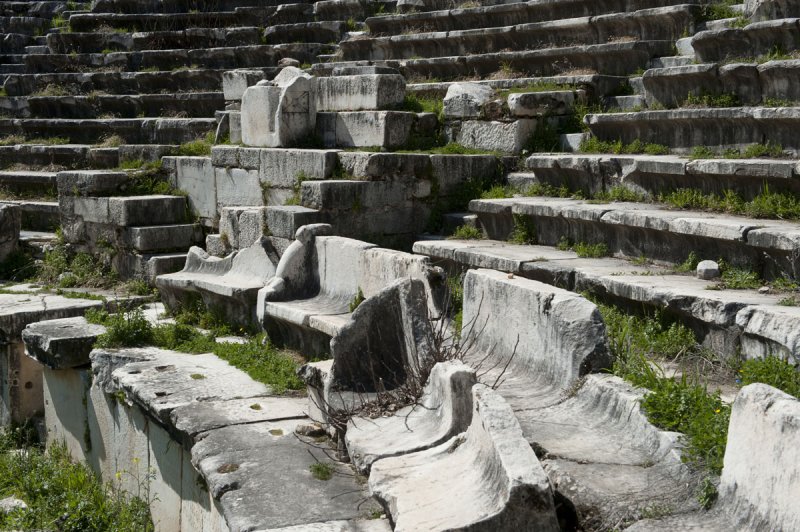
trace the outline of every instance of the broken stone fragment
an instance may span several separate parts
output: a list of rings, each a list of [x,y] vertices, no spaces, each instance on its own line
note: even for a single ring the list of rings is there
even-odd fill
[[[89,355],[98,336],[106,331],[105,326],[88,323],[84,317],[67,318],[42,321],[28,325],[22,332],[22,337],[27,349],[27,354],[49,368],[56,369],[64,369],[82,366],[90,363]]]
[[[0,513],[9,514],[17,510],[24,510],[28,508],[28,505],[22,500],[12,496],[0,499]]]
[[[707,280],[711,280],[719,277],[720,273],[719,265],[715,261],[707,260],[702,260],[698,265],[696,269],[696,274],[699,279]]]
[[[484,105],[491,101],[494,95],[494,91],[490,86],[474,83],[453,83],[448,89],[447,93],[444,99],[444,114],[446,119],[454,119],[477,118],[481,117]]]

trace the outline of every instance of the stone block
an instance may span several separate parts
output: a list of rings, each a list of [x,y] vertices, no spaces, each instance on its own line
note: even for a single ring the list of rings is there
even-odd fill
[[[396,111],[358,111],[354,112],[322,113],[317,114],[317,134],[322,140],[324,146],[345,148],[378,146],[390,149],[397,149],[407,144],[417,117],[415,113]]]
[[[220,235],[224,235],[231,249],[236,250],[248,247],[265,234],[267,227],[267,207],[223,207],[220,212]]]
[[[519,153],[525,148],[536,128],[537,119],[520,119],[510,123],[469,120],[464,122],[456,138],[458,143],[470,148],[507,153]]]
[[[298,229],[304,225],[319,223],[323,222],[323,215],[319,211],[301,206],[271,206],[266,208],[266,226],[267,230],[271,236],[287,239],[293,239]]]
[[[301,175],[305,179],[329,179],[336,168],[337,160],[337,151],[331,150],[271,149],[261,149],[260,154],[260,163],[259,176],[262,183],[270,187],[289,188],[296,186]]]
[[[585,91],[562,90],[564,91],[553,91],[510,94],[507,100],[510,114],[515,117],[538,117],[569,114],[575,104],[585,101],[586,97]]]
[[[730,426],[719,490],[721,500],[732,499],[738,502],[737,507],[742,509],[741,522],[755,522],[765,529],[792,530],[800,526],[800,510],[793,496],[800,457],[800,450],[796,444],[800,434],[800,400],[764,384],[747,385],[740,391],[732,407]],[[742,519],[747,516],[753,520]]]
[[[317,79],[317,111],[350,111],[394,109],[403,104],[405,96],[405,79],[400,74],[374,74],[370,75],[359,75],[322,77]]]
[[[311,76],[294,67],[287,67],[271,82],[263,81],[245,91],[242,100],[241,123],[242,141],[245,145],[261,147],[290,147],[313,133],[316,119],[316,107],[315,84]]]
[[[247,88],[255,85],[260,81],[267,79],[265,73],[261,70],[236,69],[222,72],[222,87],[225,100],[231,101],[242,100],[244,93]]]
[[[494,98],[494,90],[487,85],[467,82],[460,82],[458,83],[452,83],[448,88],[447,93],[443,100],[444,108],[444,115],[446,119],[473,119],[482,117],[484,105]]]
[[[54,369],[65,369],[89,365],[89,355],[97,337],[106,331],[105,326],[88,323],[84,317],[74,317],[36,322],[29,325],[22,331],[22,338],[26,345],[28,354],[47,367]]]
[[[263,193],[258,170],[244,170],[237,168],[214,168],[217,194],[217,204],[218,208],[229,206],[259,206],[264,204]]]

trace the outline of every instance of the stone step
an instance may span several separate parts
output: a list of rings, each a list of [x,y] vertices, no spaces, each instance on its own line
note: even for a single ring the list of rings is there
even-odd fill
[[[642,78],[645,90],[645,95],[649,104],[659,104],[668,108],[683,105],[691,93],[694,97],[717,96],[734,96],[733,101],[728,105],[769,105],[769,101],[778,101],[779,105],[800,101],[800,60],[789,60],[771,61],[760,64],[752,63],[715,64],[709,63],[667,68],[652,69],[645,72]]]
[[[142,94],[196,92],[213,92],[222,90],[222,77],[225,69],[193,69],[168,72],[98,72],[76,73],[26,74],[8,76],[4,85],[7,96],[26,96],[39,92],[47,92],[50,85],[63,89],[66,93],[76,95],[100,91],[112,94]],[[268,68],[264,69],[273,78],[276,69]]]
[[[603,99],[603,104],[605,109],[617,109],[623,111],[638,111],[642,109],[646,106],[646,101],[643,95],[629,95],[625,96],[608,96]]]
[[[699,61],[706,62],[712,62],[756,57],[768,54],[775,50],[779,50],[783,53],[788,53],[800,49],[800,20],[792,18],[772,20],[752,23],[742,28],[735,28],[703,31],[696,34],[692,39],[691,44]]]
[[[132,14],[104,13],[96,12],[91,13],[74,15],[69,18],[70,29],[76,32],[87,32],[96,31],[102,26],[124,29],[128,31],[170,31],[192,27],[225,28],[246,25],[247,21],[242,19],[239,14],[232,11],[216,12],[206,11],[182,13],[138,13]]]
[[[122,14],[153,13],[187,13],[198,8],[196,0],[98,0],[93,3],[93,11],[100,13],[118,13]],[[223,11],[232,11],[238,7],[248,6],[255,7],[271,7],[286,4],[296,3],[300,0],[214,0],[203,4],[210,10]]]
[[[36,37],[15,33],[5,34],[0,41],[0,53],[6,54],[11,53],[18,53],[16,54],[24,53],[27,46],[36,45]]]
[[[267,43],[272,44],[302,42],[338,43],[347,31],[347,23],[343,21],[323,21],[319,22],[310,22],[295,24],[280,24],[267,27],[264,33],[264,38]]]
[[[24,1],[5,1],[0,4],[0,15],[5,16],[26,15],[44,18],[48,18],[65,10],[67,3],[63,1],[51,1],[47,0],[34,2]]]
[[[123,279],[144,279],[153,285],[155,278],[159,275],[180,271],[185,265],[187,253],[182,251],[180,252],[150,253],[118,253],[113,259],[114,268]]]
[[[133,249],[139,252],[149,252],[177,250],[187,250],[192,246],[202,242],[202,230],[199,224],[175,224],[169,225],[130,227],[126,229],[126,236],[127,244]]]
[[[119,164],[119,148],[100,148],[90,145],[73,144],[69,145],[50,145],[16,144],[18,145],[0,146],[0,167],[6,168],[21,165],[28,167],[57,168],[116,168]]]
[[[25,54],[4,54],[0,56],[0,63],[22,63],[25,56]]]
[[[605,141],[621,141],[626,144],[639,140],[644,143],[655,143],[668,146],[675,153],[688,153],[696,146],[705,146],[716,150],[744,148],[755,143],[769,143],[780,146],[788,152],[795,153],[800,149],[800,137],[797,133],[800,127],[800,108],[746,107],[742,108],[710,108],[663,110],[609,114],[586,114],[585,121],[594,136]]]
[[[176,233],[181,234],[186,232],[184,225],[190,226],[193,224],[182,224],[186,218],[186,199],[182,196],[157,195],[137,196],[78,196],[73,194],[64,208],[65,217],[74,217],[84,223],[108,225],[129,228],[146,228],[141,234],[145,240],[157,230],[147,228],[147,226],[166,227],[181,227]],[[59,181],[63,197],[65,184],[70,181],[71,173],[62,173]],[[97,173],[91,176],[96,183],[101,178],[102,174]],[[113,181],[105,178],[104,182]]]
[[[44,18],[24,16],[0,16],[0,33],[15,33],[31,35],[36,35],[41,34],[49,28],[49,20]]]
[[[389,3],[390,2],[376,2],[371,5],[365,5],[358,1],[350,0],[322,0],[313,3],[313,14],[315,19],[319,21],[336,20],[347,20],[352,19],[360,21],[364,19],[373,12]]]
[[[329,75],[338,67],[360,66],[367,63],[399,69],[410,80],[424,80],[428,79],[449,80],[456,78],[505,74],[505,77],[515,77],[515,72],[519,72],[518,76],[549,76],[576,73],[595,73],[620,76],[624,76],[646,67],[651,58],[670,54],[675,41],[637,41],[577,46],[526,51],[517,51],[422,59],[391,60],[368,62],[338,62],[313,65],[312,72],[318,75]]]
[[[319,53],[330,49],[329,45],[309,43],[283,45],[280,49],[274,46],[264,45],[210,48],[79,54],[48,54],[38,55],[30,54],[24,57],[28,73],[70,72],[77,69],[84,70],[114,70],[130,72],[151,69],[162,71],[170,71],[183,68],[200,69],[226,69],[268,67],[275,67],[281,58],[290,57],[303,62],[313,62]]]
[[[434,57],[457,56],[513,50],[525,50],[611,42],[623,35],[630,40],[675,40],[683,34],[694,30],[694,19],[699,11],[699,6],[681,5],[669,7],[592,17],[570,18],[554,21],[524,23],[511,26],[490,27],[442,32],[431,32],[369,38],[352,38],[339,43],[343,60],[381,60],[417,57]]]
[[[414,33],[436,31],[452,31],[497,26],[507,26],[525,23],[629,12],[644,9],[664,7],[679,4],[689,4],[696,3],[671,0],[605,0],[598,2],[587,0],[557,0],[550,2],[513,2],[454,9],[378,16],[367,18],[366,22],[371,35],[399,35],[403,33]]]
[[[27,67],[23,64],[0,64],[0,74],[21,74],[27,72]]]
[[[526,77],[506,79],[492,79],[478,80],[471,82],[482,85],[486,85],[498,91],[511,90],[519,90],[532,87],[540,84],[579,88],[585,91],[590,98],[598,98],[606,94],[614,92],[627,85],[629,79],[624,76],[613,76],[594,74],[579,75],[571,75],[540,77]],[[405,85],[407,92],[412,93],[421,98],[438,99],[444,98],[449,88],[454,82],[432,82],[428,83],[413,83]]]
[[[796,160],[786,159],[698,159],[692,160],[675,156],[566,154],[534,154],[526,159],[524,166],[529,172],[524,175],[509,174],[508,181],[522,190],[534,183],[566,188],[571,191],[580,191],[592,195],[608,191],[615,186],[621,185],[637,193],[653,197],[682,188],[723,195],[726,190],[732,190],[748,201],[764,192],[765,185],[772,192],[800,194],[800,170]]]
[[[788,3],[777,0],[766,0],[756,6],[751,6],[752,13],[750,19],[754,21],[760,21],[792,17],[796,18],[800,16],[800,7],[792,3]]]
[[[683,56],[671,56],[669,57],[661,57],[652,59],[650,63],[650,68],[660,68],[679,67],[694,64],[694,58]]]
[[[197,139],[216,129],[217,124],[214,118],[136,118],[132,119],[0,119],[0,135],[22,135],[28,138],[46,138],[53,137],[66,138],[75,143],[98,143],[111,136],[119,136],[126,144],[179,144]]]
[[[0,189],[16,193],[23,192],[43,194],[49,189],[54,191],[56,184],[56,172],[33,171],[19,170],[17,171],[0,171]]]
[[[165,49],[192,49],[257,45],[261,44],[263,30],[258,27],[237,27],[233,28],[194,28],[172,31],[124,33],[90,32],[84,33],[65,32],[47,35],[47,46],[50,52],[58,54],[83,53],[96,53],[104,50],[123,51],[135,51]]]
[[[555,246],[565,240],[572,243],[604,244],[611,255],[632,258],[645,257],[677,264],[682,263],[692,251],[703,258],[724,259],[732,266],[755,272],[767,280],[787,276],[792,279],[800,266],[800,230],[797,223],[687,210],[671,210],[656,204],[621,202],[604,203],[560,198],[519,197],[508,199],[486,200],[471,200],[469,210],[476,213],[487,237],[506,241],[523,222],[530,238],[541,244]]]
[[[162,116],[179,116],[189,118],[213,116],[215,112],[224,109],[225,101],[222,92],[124,95],[74,96],[36,96],[5,98],[0,97],[0,109],[8,116],[19,118],[37,117],[42,118],[57,116],[61,118],[78,119],[96,118],[109,114],[119,118],[155,117]]]
[[[31,46],[26,46],[24,50],[26,54],[46,54],[50,51],[46,45],[33,45]]]
[[[791,331],[800,324],[800,314],[796,307],[787,307],[777,304],[784,296],[780,294],[762,294],[752,290],[709,290],[710,281],[699,279],[692,275],[675,274],[671,269],[654,264],[643,265],[616,258],[580,259],[573,251],[562,251],[543,245],[519,245],[493,240],[425,240],[414,243],[414,252],[436,258],[441,266],[453,265],[472,268],[488,268],[532,279],[579,293],[589,292],[632,309],[659,310],[679,319],[693,329],[703,345],[726,357],[738,357],[740,352],[748,358],[755,358],[769,352],[800,357],[800,348]],[[774,326],[786,319],[783,326]]]
[[[42,232],[55,231],[61,224],[59,205],[58,201],[17,200],[0,200],[0,204],[14,204],[19,206],[22,214],[22,222],[21,229],[28,231],[35,231]]]

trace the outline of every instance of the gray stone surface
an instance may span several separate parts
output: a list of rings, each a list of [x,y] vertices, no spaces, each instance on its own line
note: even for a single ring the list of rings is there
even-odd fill
[[[387,417],[355,417],[347,424],[346,443],[351,460],[361,471],[367,471],[375,461],[386,457],[403,455],[436,446],[467,429],[471,421],[472,411],[472,387],[476,382],[475,370],[458,362],[437,363],[433,368],[418,405],[407,406]]]
[[[7,515],[15,512],[20,510],[24,510],[28,509],[28,505],[21,499],[11,496],[0,499],[0,512]]]
[[[564,91],[533,92],[510,94],[507,100],[510,114],[515,117],[538,117],[552,115],[563,115],[568,114],[576,103],[582,103],[586,101],[586,95],[585,91],[562,90]]]
[[[20,233],[21,227],[22,212],[19,206],[8,204],[0,204],[0,262],[4,261],[10,254],[16,250]]]
[[[368,75],[337,76],[317,78],[317,111],[351,111],[392,109],[402,105],[405,95],[405,79],[398,74],[372,74]]]
[[[409,381],[420,383],[426,382],[434,361],[433,329],[427,317],[427,293],[421,280],[399,278],[359,304],[346,324],[332,338],[330,347],[333,360],[327,392],[332,394],[339,390],[369,393],[394,389]]]
[[[211,161],[208,157],[174,157],[175,169],[173,177],[175,187],[184,192],[191,210],[203,219],[212,220],[217,216],[217,200],[215,176]]]
[[[704,260],[697,264],[696,274],[699,279],[707,280],[711,280],[716,278],[720,276],[720,270],[719,266],[715,261],[709,260]]]
[[[414,113],[399,111],[355,111],[351,112],[324,113],[320,112],[317,116],[316,134],[322,139],[323,146],[345,148],[379,146],[389,149],[397,149],[402,147],[407,143],[418,116]]]
[[[106,362],[115,360],[118,355],[115,350],[96,349],[92,352],[91,357],[95,377],[106,392],[123,391],[128,399],[142,408],[145,412],[169,427],[173,410],[196,402],[202,398],[212,398],[216,400],[229,400],[241,398],[254,398],[270,395],[270,387],[254,381],[245,373],[212,354],[187,354],[150,347],[124,349],[122,352],[126,358],[123,365]]]
[[[53,294],[32,294],[28,293],[16,294],[5,293],[0,295],[0,329],[4,334],[6,338],[19,338],[22,332],[29,324],[45,320],[82,316],[88,308],[101,308],[105,305],[103,301],[71,298]]]
[[[229,246],[235,250],[246,248],[262,236],[269,234],[267,223],[267,207],[255,207],[224,207],[220,209],[219,232],[227,241]]]
[[[42,321],[30,324],[22,332],[22,338],[26,345],[27,353],[45,366],[55,369],[65,369],[82,366],[89,364],[89,355],[98,336],[106,331],[105,326],[89,323],[82,317],[68,318]]]
[[[522,278],[511,278],[505,273],[489,270],[470,270],[464,279],[464,300],[462,338],[469,339],[478,361],[481,354],[492,353],[495,360],[489,366],[499,363],[488,374],[500,371],[506,363],[514,371],[523,374],[543,388],[550,387],[551,391],[569,388],[575,380],[591,372],[600,371],[610,366],[612,360],[608,349],[604,323],[595,305],[578,295],[543,283]],[[513,389],[513,379],[507,386]],[[553,392],[554,401],[558,394]]]
[[[464,121],[456,138],[458,143],[471,148],[515,154],[521,152],[527,145],[536,128],[537,123],[536,119],[522,118],[509,123],[494,121],[486,121],[470,120]]]
[[[286,67],[271,82],[263,81],[245,90],[242,100],[242,140],[245,145],[263,147],[289,147],[313,133],[316,119],[316,98],[313,78],[295,67]]]
[[[482,117],[484,105],[493,99],[495,92],[489,87],[485,85],[467,82],[452,83],[448,88],[444,100],[444,115],[446,119],[473,119]]]
[[[369,482],[371,492],[386,505],[398,531],[471,529],[476,530],[502,530],[528,527],[546,531],[559,530],[550,483],[535,454],[523,437],[520,427],[509,405],[495,392],[484,386],[475,386],[473,390],[473,410],[472,421],[467,431],[431,449],[401,456],[382,459],[373,464]]]

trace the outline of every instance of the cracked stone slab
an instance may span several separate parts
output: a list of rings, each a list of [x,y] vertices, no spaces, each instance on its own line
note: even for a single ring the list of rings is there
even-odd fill
[[[0,330],[8,338],[18,338],[27,325],[40,321],[79,316],[83,315],[89,308],[103,308],[104,301],[75,299],[53,294],[0,294]]]
[[[307,399],[296,397],[279,397],[259,396],[242,399],[237,399],[201,402],[195,402],[175,408],[170,415],[171,422],[190,447],[202,433],[228,426],[248,424],[262,422],[275,422],[289,420],[301,420],[307,417]]]
[[[97,337],[107,331],[104,326],[87,322],[85,317],[79,317],[40,321],[29,325],[22,332],[22,338],[26,345],[28,355],[34,358],[44,365],[53,369],[64,369],[87,365],[90,361],[89,356]]]
[[[357,479],[349,467],[340,463],[333,463],[313,440],[302,440],[293,434],[295,420],[274,422],[261,422],[212,430],[192,448],[192,462],[206,479],[212,496],[220,501],[223,512],[231,532],[272,529],[331,521],[363,519],[379,508],[377,503],[368,501],[366,486]],[[333,475],[329,480],[321,480],[313,476],[309,468],[318,461],[331,464]]]
[[[254,381],[245,373],[212,354],[187,354],[150,347],[116,350],[97,349],[92,352],[91,359],[96,373],[104,358],[120,354],[141,358],[113,369],[105,388],[124,392],[129,400],[137,404],[167,427],[171,425],[170,414],[177,408],[188,404],[243,398],[251,398],[272,395],[268,386]]]

